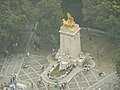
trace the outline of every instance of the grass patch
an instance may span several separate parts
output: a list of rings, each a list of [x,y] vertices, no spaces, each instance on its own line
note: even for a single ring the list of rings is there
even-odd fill
[[[59,71],[59,65],[57,65],[57,67],[51,72],[51,76],[54,77],[55,76],[56,77],[60,77],[60,76],[65,74],[66,72],[66,70],[63,70]]]

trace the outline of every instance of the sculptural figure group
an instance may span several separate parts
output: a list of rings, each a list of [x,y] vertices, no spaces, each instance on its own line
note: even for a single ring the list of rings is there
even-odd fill
[[[67,20],[63,19],[62,22],[62,26],[68,28],[72,28],[76,27],[77,24],[75,23],[74,19],[69,12],[68,14],[67,12]]]

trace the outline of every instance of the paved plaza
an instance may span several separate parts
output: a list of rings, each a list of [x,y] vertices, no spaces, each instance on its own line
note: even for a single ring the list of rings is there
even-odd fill
[[[9,79],[12,73],[15,72],[17,73],[17,77],[18,81],[27,82],[31,87],[31,83],[32,83],[34,87],[35,88],[31,90],[35,90],[34,89],[36,90],[37,88],[36,84],[38,79],[39,79],[41,75],[45,68],[46,69],[48,67],[49,63],[46,57],[43,56],[33,55],[30,54],[29,56],[25,55],[21,55],[23,54],[19,55],[14,55],[13,58],[12,57],[10,61],[8,58],[8,62],[7,62],[5,67],[5,71],[3,71],[3,77],[4,75],[3,79],[0,80],[0,83],[9,82]],[[98,76],[99,71],[94,69],[95,70],[87,71],[82,71],[77,74],[68,84],[67,82],[67,86],[65,90],[84,90],[86,89],[100,80],[101,80],[107,76],[109,75],[105,73],[104,74],[104,75],[100,77],[99,74]],[[48,83],[45,83],[43,80],[42,83],[40,87],[40,90],[47,90],[48,86]],[[25,61],[28,66],[28,68],[23,68],[22,66]],[[50,85],[50,90],[54,90],[55,89],[54,85]],[[43,70],[42,67],[45,67]]]

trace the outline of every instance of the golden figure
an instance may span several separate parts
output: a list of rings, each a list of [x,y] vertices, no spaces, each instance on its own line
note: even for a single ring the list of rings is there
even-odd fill
[[[62,22],[62,26],[68,28],[72,28],[76,27],[77,24],[75,23],[74,19],[69,12],[68,14],[67,12],[67,20],[63,19]]]

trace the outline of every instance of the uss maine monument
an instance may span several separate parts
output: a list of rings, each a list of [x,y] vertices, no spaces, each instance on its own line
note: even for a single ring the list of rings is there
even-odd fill
[[[77,65],[76,64],[76,60],[77,61],[80,55],[81,51],[80,35],[80,29],[81,29],[78,24],[75,23],[74,19],[69,12],[68,14],[67,12],[67,20],[63,19],[62,25],[59,32],[60,32],[60,48],[57,53],[56,56],[56,57],[60,62],[60,68],[59,68],[60,70],[65,69],[68,65],[73,64]]]
[[[90,53],[85,54],[84,55],[82,51],[81,50],[80,32],[80,28],[81,29],[78,24],[75,23],[74,19],[69,12],[68,14],[67,12],[67,20],[63,19],[62,22],[62,26],[61,26],[59,31],[60,35],[60,47],[56,53],[54,59],[50,53],[47,58],[49,62],[50,61],[51,61],[47,69],[43,72],[41,76],[42,76],[42,77],[45,82],[50,82],[48,83],[55,84],[53,83],[57,80],[59,83],[63,83],[64,81],[68,82],[79,72],[84,69],[84,65],[87,66],[86,70],[87,69],[88,71],[88,66],[89,66],[89,70],[93,68],[95,65],[93,60],[91,59],[94,59],[88,54]],[[92,63],[91,62],[92,60]]]

